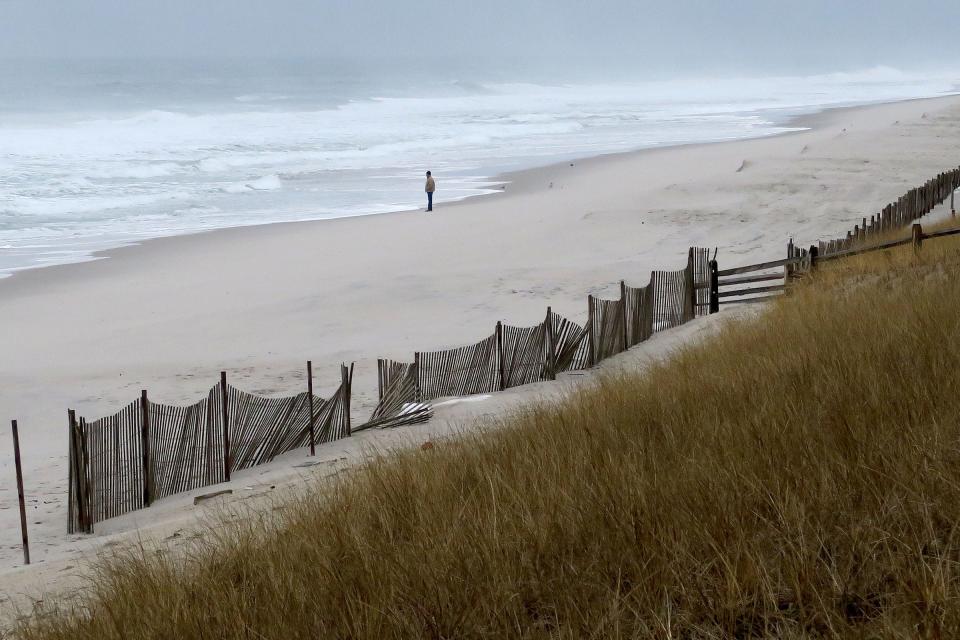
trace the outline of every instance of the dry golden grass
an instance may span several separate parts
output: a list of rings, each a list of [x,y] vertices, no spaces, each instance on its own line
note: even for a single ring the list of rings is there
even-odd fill
[[[559,405],[511,418],[500,429],[385,458],[279,512],[249,521],[193,548],[187,561],[136,552],[102,565],[86,609],[63,610],[17,629],[27,639],[194,638],[547,638],[959,637],[960,627],[960,244],[949,240],[928,241],[919,260],[908,249],[846,261],[825,269],[755,320],[727,328],[711,343],[690,348],[646,374],[609,379]]]

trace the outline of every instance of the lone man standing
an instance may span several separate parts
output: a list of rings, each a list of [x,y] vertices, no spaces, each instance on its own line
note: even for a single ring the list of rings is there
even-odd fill
[[[426,171],[426,178],[425,191],[427,195],[428,201],[428,207],[426,211],[428,212],[432,211],[432,206],[433,196],[436,187],[435,182],[432,176],[430,171]]]

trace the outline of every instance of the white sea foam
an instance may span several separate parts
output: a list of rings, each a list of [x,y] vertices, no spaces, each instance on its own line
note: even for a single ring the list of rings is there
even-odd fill
[[[956,91],[958,74],[909,74],[886,67],[859,72],[803,77],[696,79],[593,85],[484,84],[460,81],[430,95],[372,91],[334,99],[320,94],[297,98],[292,84],[221,96],[203,102],[118,109],[108,106],[51,114],[15,113],[0,124],[0,272],[49,261],[54,251],[73,260],[79,254],[145,237],[228,226],[371,213],[420,206],[422,173],[429,168],[442,179],[441,202],[490,191],[489,176],[501,171],[573,157],[663,145],[772,135],[787,130],[784,117],[825,107],[935,95]]]
[[[264,191],[277,190],[283,187],[280,177],[276,175],[270,175],[243,182],[230,184],[222,187],[222,192],[235,194],[253,191]]]
[[[102,179],[145,179],[169,176],[182,171],[182,167],[174,163],[164,162],[138,164],[118,163],[112,164],[105,162],[90,173],[89,178]]]

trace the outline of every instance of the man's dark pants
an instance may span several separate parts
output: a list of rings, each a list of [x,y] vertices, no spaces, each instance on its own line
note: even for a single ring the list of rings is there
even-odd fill
[[[428,202],[428,207],[427,211],[432,211],[433,192],[427,192]]]

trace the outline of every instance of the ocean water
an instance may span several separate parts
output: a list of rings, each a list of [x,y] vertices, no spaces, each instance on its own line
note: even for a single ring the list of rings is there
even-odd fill
[[[498,190],[493,176],[505,171],[585,156],[659,146],[773,135],[789,130],[789,117],[829,107],[956,93],[960,74],[904,72],[889,68],[801,77],[688,78],[669,80],[570,81],[514,79],[504,72],[491,76],[413,68],[375,72],[330,62],[212,63],[87,61],[0,63],[0,277],[21,269],[90,259],[91,252],[155,237],[227,227],[370,214],[423,207],[423,172],[432,170],[438,181],[437,204]]]

